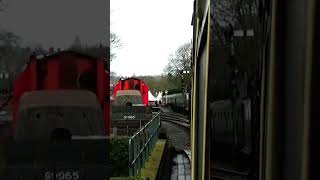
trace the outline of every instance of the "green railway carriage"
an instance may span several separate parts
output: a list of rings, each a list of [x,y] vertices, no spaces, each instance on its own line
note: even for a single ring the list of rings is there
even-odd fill
[[[163,96],[163,99],[165,103],[171,105],[173,109],[178,109],[182,110],[186,112],[190,112],[190,93],[178,93],[174,94],[171,94]]]

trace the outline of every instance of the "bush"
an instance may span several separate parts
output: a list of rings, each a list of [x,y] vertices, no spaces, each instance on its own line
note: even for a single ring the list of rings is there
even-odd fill
[[[128,176],[129,174],[129,170],[128,166],[129,162],[128,151],[128,140],[127,138],[113,137],[111,141],[111,152],[110,154],[113,167],[112,175],[113,177],[122,176]]]

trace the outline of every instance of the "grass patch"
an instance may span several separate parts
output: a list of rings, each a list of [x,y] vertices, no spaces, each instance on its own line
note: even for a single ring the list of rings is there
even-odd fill
[[[158,140],[155,147],[148,159],[146,163],[144,168],[141,169],[141,177],[148,177],[151,179],[149,180],[153,180],[156,178],[157,174],[160,164],[164,150],[166,142],[166,140]]]

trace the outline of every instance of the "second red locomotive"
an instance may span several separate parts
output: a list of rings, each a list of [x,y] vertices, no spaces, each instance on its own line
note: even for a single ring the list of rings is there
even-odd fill
[[[149,101],[148,94],[149,88],[142,80],[135,78],[126,78],[128,79],[123,79],[119,80],[117,84],[115,85],[113,93],[114,93],[114,99],[116,102],[116,96],[118,91],[121,90],[136,90],[140,91],[141,97],[142,97],[142,101],[145,106],[148,106]]]

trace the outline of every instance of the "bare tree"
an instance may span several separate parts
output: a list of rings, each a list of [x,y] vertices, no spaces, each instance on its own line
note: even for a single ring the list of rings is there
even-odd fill
[[[190,42],[191,43],[186,43],[182,45],[176,50],[174,54],[170,55],[168,65],[165,67],[164,72],[166,73],[169,80],[175,82],[175,83],[177,87],[182,86],[189,88],[191,87],[191,59],[192,47],[192,43]],[[183,73],[183,71],[189,71],[189,73]],[[181,83],[185,83],[184,85]]]
[[[111,51],[110,56],[110,61],[114,60],[114,59],[116,56],[116,50],[117,50],[122,47],[121,39],[116,34],[111,32],[110,37],[110,42],[111,46],[110,51]]]
[[[181,73],[181,71],[190,71],[191,69],[191,55],[192,43],[185,43],[176,50],[174,54],[170,55],[169,60],[169,62],[165,69],[165,72],[168,73],[175,75],[180,75]]]
[[[12,57],[14,54],[15,49],[20,45],[22,39],[18,36],[11,32],[6,32],[8,31],[1,30],[0,33],[0,58],[1,62],[7,66],[8,66],[8,64],[10,57]]]
[[[111,71],[110,74],[110,84],[116,84],[118,81],[120,77],[114,72]]]
[[[8,50],[8,49],[19,45],[22,39],[20,37],[15,34],[11,32],[3,31],[5,30],[0,30],[0,44],[1,50]]]
[[[14,73],[18,72],[23,65],[27,62],[32,51],[32,47],[23,47],[21,46],[22,38],[11,32],[8,32],[4,30],[0,30],[0,57],[1,65],[9,71],[9,72]],[[40,46],[38,45],[33,47],[34,52],[38,50],[40,50],[35,48]]]
[[[119,50],[122,46],[121,40],[119,36],[114,32],[113,33],[111,29],[110,36],[110,62],[114,60],[116,58],[117,50]],[[110,14],[112,18],[112,14],[114,13],[114,10],[111,10]],[[112,21],[111,24],[113,24]]]
[[[0,0],[0,11],[4,11],[7,6],[8,6],[8,4],[7,0]]]

